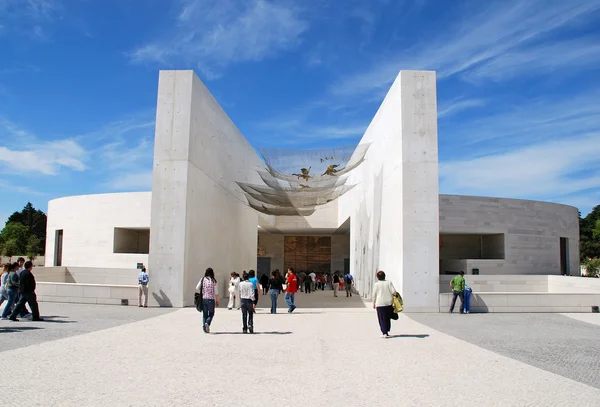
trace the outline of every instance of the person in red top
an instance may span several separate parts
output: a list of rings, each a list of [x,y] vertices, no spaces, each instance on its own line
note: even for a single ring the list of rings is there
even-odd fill
[[[295,294],[297,292],[298,282],[297,277],[295,274],[294,269],[290,267],[288,270],[287,282],[287,286],[286,291],[284,298],[288,306],[288,313],[292,313],[296,308],[294,304]]]

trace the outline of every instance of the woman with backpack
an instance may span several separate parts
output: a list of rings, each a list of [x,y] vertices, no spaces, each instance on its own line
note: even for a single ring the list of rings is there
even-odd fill
[[[215,313],[215,307],[219,307],[219,296],[217,280],[216,281],[213,269],[209,267],[205,272],[205,276],[201,279],[196,287],[196,291],[200,293],[200,298],[202,302],[203,310],[203,331],[206,333],[210,333],[210,326],[213,320]]]

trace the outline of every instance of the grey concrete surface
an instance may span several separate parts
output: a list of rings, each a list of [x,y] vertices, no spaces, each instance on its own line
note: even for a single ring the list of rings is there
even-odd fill
[[[241,312],[218,309],[210,334],[203,334],[201,327],[201,314],[192,308],[166,312],[162,310],[138,310],[162,313],[158,316],[77,335],[35,343],[25,348],[3,350],[0,354],[5,371],[16,371],[34,385],[21,387],[18,396],[30,406],[92,406],[96,407],[143,406],[368,406],[392,405],[411,406],[597,406],[600,399],[599,389],[529,365],[445,334],[403,315],[393,325],[391,339],[380,339],[375,311],[370,308],[317,308],[315,303],[329,299],[318,294],[302,298],[306,305],[290,315],[284,311],[274,316],[261,308],[255,318],[256,335],[242,335],[241,330]],[[71,307],[80,308],[78,316],[91,318],[98,313],[98,306],[65,304],[64,314],[74,315]],[[123,320],[134,320],[138,314],[129,315],[138,308],[112,307],[116,314],[124,313]],[[72,329],[76,324],[48,324],[45,329]],[[22,331],[7,334],[17,341],[35,331]],[[309,380],[310,389],[301,386]],[[247,390],[244,383],[252,383]]]
[[[45,321],[41,322],[34,322],[29,319],[21,319],[17,322],[0,320],[0,350],[4,351],[26,347],[71,336],[84,334],[154,317],[175,311],[174,309],[160,308],[140,308],[131,306],[127,307],[104,305],[57,303],[40,303],[40,312]]]
[[[480,347],[562,376],[600,389],[600,327],[558,314],[466,314],[440,314],[409,314],[410,318],[420,323]]]

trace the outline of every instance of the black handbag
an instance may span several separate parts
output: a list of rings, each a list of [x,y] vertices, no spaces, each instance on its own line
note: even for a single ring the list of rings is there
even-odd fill
[[[204,277],[201,281],[200,286],[200,292],[194,294],[194,303],[196,308],[198,312],[203,312],[202,293],[203,287],[203,283]]]

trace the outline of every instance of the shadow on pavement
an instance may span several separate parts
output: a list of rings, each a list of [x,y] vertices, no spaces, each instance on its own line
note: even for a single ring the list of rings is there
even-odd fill
[[[401,334],[399,335],[390,335],[388,339],[391,338],[418,338],[422,339],[427,338],[430,336],[427,334]]]
[[[268,332],[255,332],[252,334],[246,334],[242,332],[214,332],[211,334],[218,335],[287,335],[292,334],[292,332],[286,331],[282,332],[278,331],[272,331]]]
[[[69,317],[57,316],[48,316],[42,315],[41,317],[45,320],[39,322],[59,323],[76,323],[77,321],[70,320],[58,319],[59,318],[67,318]]]
[[[0,327],[0,333],[13,333],[25,331],[36,330],[42,329],[44,328],[36,327],[16,326],[12,327]]]

